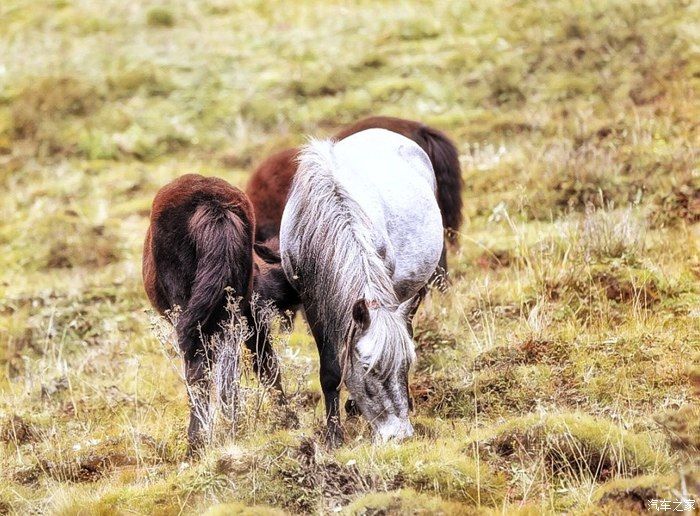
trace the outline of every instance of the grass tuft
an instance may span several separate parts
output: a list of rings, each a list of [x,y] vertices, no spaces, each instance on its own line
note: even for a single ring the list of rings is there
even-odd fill
[[[422,493],[434,493],[448,499],[458,500],[472,504],[498,504],[502,497],[506,479],[500,474],[495,472],[485,463],[480,463],[477,458],[460,450],[461,443],[458,439],[425,441],[408,441],[400,445],[391,444],[375,447],[366,445],[341,451],[336,454],[341,462],[355,465],[362,474],[379,479],[385,488],[410,488]]]
[[[650,475],[629,479],[618,479],[605,483],[597,489],[593,495],[593,500],[597,506],[596,510],[603,510],[607,513],[612,514],[617,513],[636,514],[650,511],[650,501],[655,500],[681,500],[678,496],[680,485],[679,479],[675,475],[657,476]],[[697,504],[697,495],[688,499],[695,499]]]
[[[174,26],[176,22],[175,15],[169,8],[160,6],[158,7],[152,7],[147,13],[147,22],[149,26],[154,27],[170,28]]]
[[[585,475],[604,480],[615,476],[630,476],[666,470],[668,465],[664,450],[659,448],[653,436],[638,435],[624,430],[618,425],[583,414],[572,414],[530,415],[514,419],[490,429],[479,430],[480,437],[472,443],[482,446],[489,453],[493,453],[508,460],[517,460],[523,466],[543,461],[545,468],[553,475]]]
[[[456,502],[445,500],[437,496],[432,496],[417,492],[411,489],[401,489],[393,491],[372,493],[363,495],[343,509],[342,514],[357,516],[375,514],[417,514],[460,515],[474,514],[474,508]]]

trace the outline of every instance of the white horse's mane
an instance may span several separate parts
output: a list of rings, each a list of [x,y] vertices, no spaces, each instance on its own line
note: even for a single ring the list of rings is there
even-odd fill
[[[298,158],[299,166],[288,198],[286,210],[293,214],[291,247],[295,249],[298,262],[294,264],[294,274],[300,282],[300,292],[305,303],[312,304],[325,326],[326,337],[339,348],[346,343],[353,324],[352,309],[354,303],[363,298],[378,306],[371,311],[371,323],[377,344],[366,359],[381,372],[389,372],[407,362],[412,362],[414,356],[413,343],[407,329],[406,322],[397,312],[398,302],[391,277],[384,262],[377,252],[372,224],[363,210],[334,176],[337,164],[333,151],[334,142],[330,140],[311,140],[301,151]]]

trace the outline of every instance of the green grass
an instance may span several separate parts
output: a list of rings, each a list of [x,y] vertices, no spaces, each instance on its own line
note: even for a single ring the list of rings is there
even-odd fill
[[[695,2],[537,0],[481,2],[277,2],[212,0],[168,3],[8,0],[0,9],[0,240],[0,513],[114,514],[345,512],[350,514],[607,513],[642,510],[644,498],[700,494],[697,433],[698,395],[697,355],[700,350],[700,173],[699,169],[700,9]],[[177,364],[155,336],[140,279],[140,256],[151,200],[160,186],[186,172],[216,175],[242,187],[253,167],[274,150],[329,134],[342,125],[373,113],[420,119],[449,133],[459,148],[466,188],[460,247],[449,254],[453,285],[449,294],[432,293],[417,315],[418,363],[411,382],[417,436],[402,445],[373,446],[365,422],[347,421],[348,444],[331,453],[319,445],[323,419],[315,348],[301,318],[290,336],[279,335],[285,384],[301,427],[285,430],[284,418],[252,380],[244,382],[245,403],[237,435],[219,440],[200,462],[189,463],[185,454],[186,399]]]

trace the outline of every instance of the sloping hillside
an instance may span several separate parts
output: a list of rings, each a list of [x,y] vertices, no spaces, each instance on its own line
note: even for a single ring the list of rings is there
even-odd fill
[[[175,0],[161,4],[131,0],[3,0],[0,4],[0,430],[0,514],[34,511],[59,514],[180,513],[240,514],[289,512],[521,514],[644,511],[647,500],[700,497],[700,404],[700,126],[700,3],[689,1],[629,1],[355,2]],[[290,335],[278,335],[285,384],[301,424],[291,429],[253,380],[244,382],[245,401],[235,439],[220,438],[201,462],[188,463],[185,454],[186,397],[176,361],[149,309],[140,281],[140,255],[151,200],[159,187],[186,171],[215,175],[242,187],[253,167],[272,151],[319,136],[370,113],[424,120],[450,134],[458,145],[465,179],[465,219],[458,248],[449,255],[453,286],[447,295],[433,292],[417,316],[418,363],[412,380],[417,436],[401,445],[372,446],[365,422],[347,421],[348,444],[330,453],[319,443],[323,417],[314,345],[301,318]]]

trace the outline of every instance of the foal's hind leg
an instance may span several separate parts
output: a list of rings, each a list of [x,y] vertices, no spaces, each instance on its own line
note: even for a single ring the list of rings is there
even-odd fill
[[[246,342],[246,346],[249,350],[252,356],[254,370],[260,381],[265,387],[269,387],[278,392],[283,401],[284,395],[278,361],[270,342],[270,330],[267,322],[262,322],[253,332]]]
[[[206,443],[210,426],[210,402],[211,380],[209,359],[201,346],[195,345],[188,348],[185,344],[184,360],[185,364],[185,376],[189,396],[190,414],[188,433],[189,454],[193,455],[200,451]]]
[[[297,415],[289,408],[282,384],[279,362],[270,341],[270,329],[268,321],[255,322],[253,333],[245,343],[252,356],[254,370],[262,385],[271,389],[272,398],[282,410],[282,419],[286,428],[296,428],[299,423]]]

